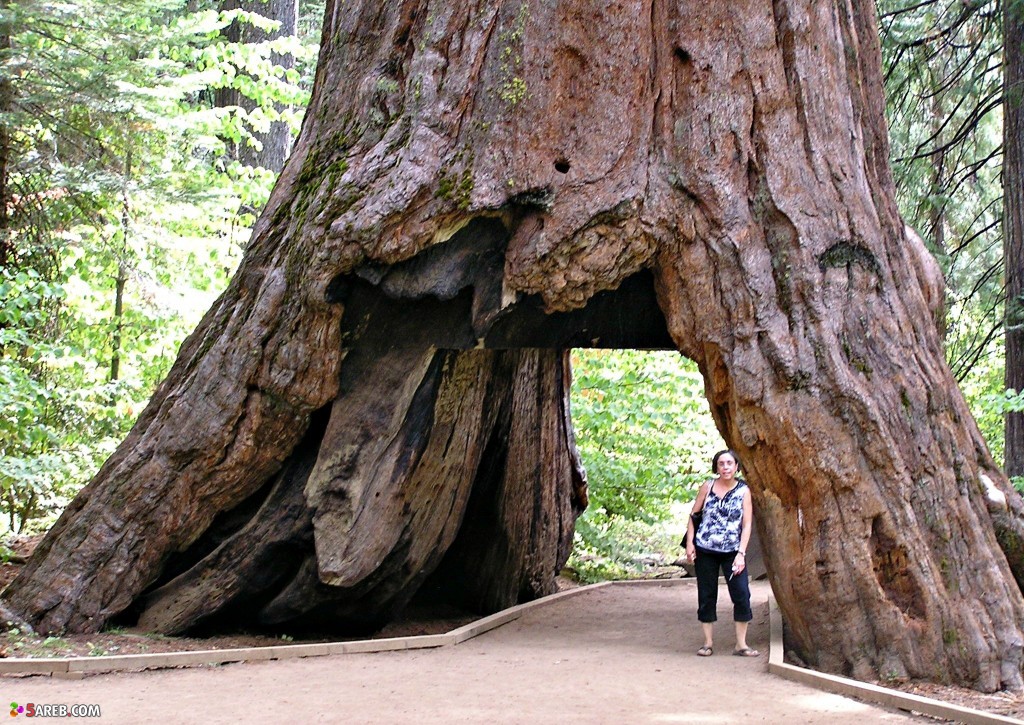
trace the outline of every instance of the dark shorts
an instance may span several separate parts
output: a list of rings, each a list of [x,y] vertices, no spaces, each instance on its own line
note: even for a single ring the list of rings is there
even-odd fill
[[[696,547],[695,569],[698,589],[698,620],[706,624],[717,621],[718,578],[720,574],[726,577],[729,594],[733,604],[735,622],[749,622],[753,618],[750,603],[750,593],[747,569],[736,575],[732,575],[732,566],[737,552],[721,553]]]

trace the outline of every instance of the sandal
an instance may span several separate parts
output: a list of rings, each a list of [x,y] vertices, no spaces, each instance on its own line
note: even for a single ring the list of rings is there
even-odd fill
[[[703,646],[697,650],[697,655],[704,657],[711,656],[713,653],[713,648],[710,646]]]
[[[758,651],[748,647],[749,648],[738,649],[740,650],[734,650],[732,654],[735,656],[746,657],[758,657],[760,653]]]

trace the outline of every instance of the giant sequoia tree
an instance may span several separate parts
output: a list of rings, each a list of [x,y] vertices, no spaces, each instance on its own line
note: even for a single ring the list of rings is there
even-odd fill
[[[622,2],[331,2],[327,6],[320,65],[304,128],[233,282],[199,326],[128,438],[55,525],[4,599],[9,609],[44,630],[92,631],[119,615],[168,633],[249,621],[355,629],[375,626],[424,589],[485,611],[549,591],[586,495],[567,414],[565,348],[578,345],[673,346],[700,364],[716,424],[747,465],[773,587],[799,655],[819,668],[863,677],[908,675],[965,682],[984,689],[1021,685],[1024,602],[1013,574],[1024,575],[1020,500],[997,469],[944,362],[933,315],[942,301],[940,277],[920,240],[901,223],[893,202],[873,8],[870,1]]]

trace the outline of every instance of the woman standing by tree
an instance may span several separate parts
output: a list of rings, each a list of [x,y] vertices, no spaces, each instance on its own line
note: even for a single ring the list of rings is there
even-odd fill
[[[696,654],[709,657],[713,652],[713,624],[717,619],[718,576],[720,571],[725,574],[729,593],[734,606],[736,644],[733,655],[755,657],[760,654],[745,643],[748,624],[752,618],[749,583],[745,560],[746,551],[751,533],[752,509],[748,488],[742,479],[736,477],[741,464],[733,450],[724,450],[713,455],[712,466],[718,477],[707,482],[688,522],[687,545],[687,557],[695,563],[698,589],[698,618],[702,625],[705,642]],[[696,527],[694,516],[700,520],[700,525]]]

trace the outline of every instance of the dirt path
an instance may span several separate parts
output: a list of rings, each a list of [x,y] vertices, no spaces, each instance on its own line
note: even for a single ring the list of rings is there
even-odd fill
[[[436,649],[325,657],[191,669],[96,676],[77,681],[4,677],[0,683],[6,703],[99,704],[103,723],[279,723],[283,722],[362,723],[803,723],[922,722],[919,718],[811,689],[767,674],[767,584],[755,583],[756,609],[748,640],[763,653],[759,659],[730,657],[734,639],[728,600],[723,588],[714,657],[700,658],[694,654],[702,641],[695,617],[695,587],[685,584],[604,587],[530,610],[518,620],[459,645]]]

